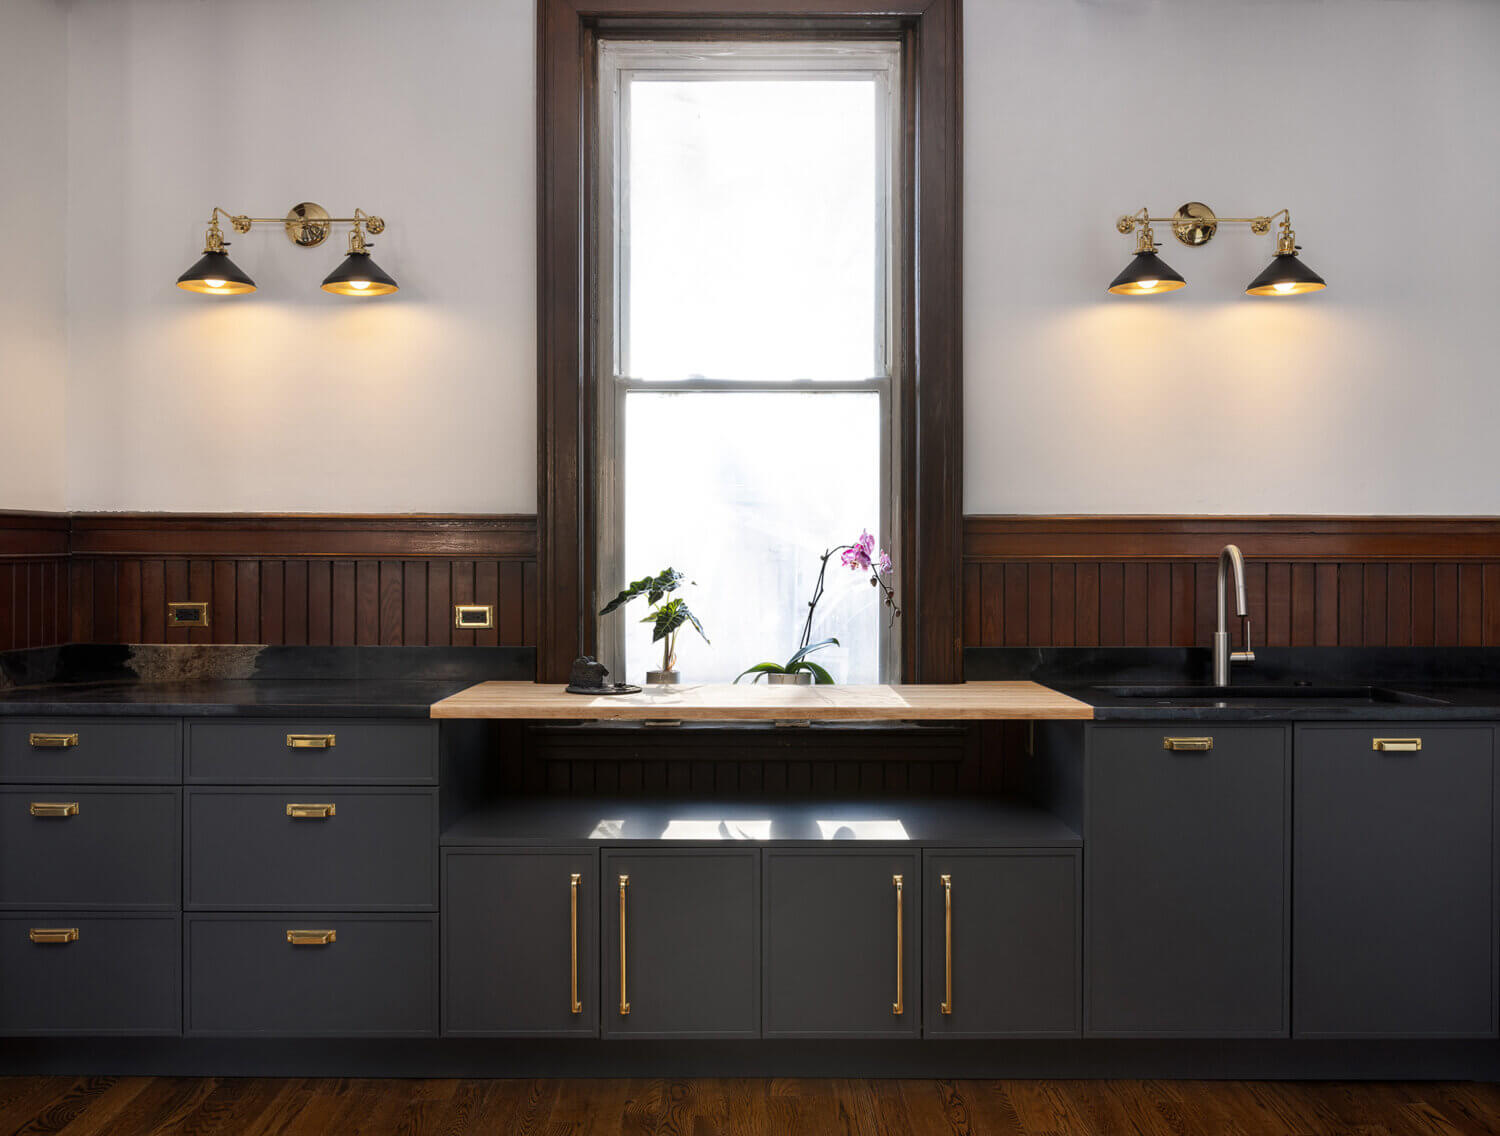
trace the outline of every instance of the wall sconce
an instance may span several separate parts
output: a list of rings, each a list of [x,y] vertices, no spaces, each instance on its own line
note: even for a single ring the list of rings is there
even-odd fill
[[[1137,231],[1137,244],[1133,260],[1109,285],[1108,292],[1124,295],[1155,295],[1185,287],[1185,280],[1156,255],[1152,223],[1170,223],[1175,236],[1186,246],[1195,247],[1205,244],[1214,236],[1220,224],[1247,224],[1257,236],[1269,233],[1273,219],[1281,217],[1275,255],[1270,265],[1246,286],[1246,294],[1258,296],[1296,295],[1325,289],[1326,282],[1300,260],[1288,209],[1282,209],[1270,215],[1245,218],[1220,218],[1201,202],[1190,202],[1181,206],[1172,217],[1151,217],[1147,208],[1119,218],[1115,226],[1122,235]]]
[[[281,225],[292,244],[305,248],[317,247],[327,239],[334,224],[350,223],[347,259],[322,281],[323,290],[340,295],[363,296],[385,295],[398,291],[397,283],[373,262],[364,234],[380,234],[386,226],[383,219],[356,209],[352,218],[333,218],[317,203],[304,202],[293,207],[284,218],[254,218],[244,215],[233,215],[215,206],[208,225],[203,257],[176,280],[179,288],[208,295],[241,295],[256,291],[255,282],[229,259],[219,222],[220,215],[228,219],[237,233],[247,233],[255,223]]]

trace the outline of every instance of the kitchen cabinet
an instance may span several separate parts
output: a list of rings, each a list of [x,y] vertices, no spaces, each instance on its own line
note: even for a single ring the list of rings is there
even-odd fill
[[[1294,815],[1293,1027],[1297,1037],[1490,1037],[1496,1035],[1495,808],[1492,729],[1485,727],[1403,723],[1296,728]]]
[[[1287,729],[1281,726],[1213,726],[1176,722],[1159,726],[1091,726],[1087,742],[1085,845],[1086,945],[1085,1030],[1090,1036],[1282,1037],[1288,1034],[1289,753]]]

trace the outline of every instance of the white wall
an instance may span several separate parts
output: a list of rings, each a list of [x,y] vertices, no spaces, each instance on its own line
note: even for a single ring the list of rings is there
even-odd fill
[[[66,13],[58,0],[5,0],[0,6],[0,508],[57,510],[64,504],[65,287],[63,250],[66,227]]]
[[[535,507],[534,37],[531,0],[253,0],[88,0],[72,5],[70,22],[71,218],[75,239],[70,249],[69,504],[77,509],[531,512]],[[260,286],[254,296],[220,299],[183,292],[173,282],[199,255],[210,208],[274,217],[306,199],[347,217],[356,206],[386,217],[390,227],[374,241],[374,257],[402,286],[388,299],[355,300],[323,294],[317,285],[344,256],[345,227],[317,250],[294,248],[277,227],[233,234],[230,255]]]
[[[1500,512],[1500,480],[1491,473],[1500,396],[1491,329],[1500,308],[1500,3],[1473,0],[966,0],[966,508],[972,512]],[[535,504],[533,0],[245,0],[77,0],[70,8],[68,504],[78,509],[530,511]],[[295,250],[275,230],[234,237],[233,257],[262,285],[258,295],[227,303],[182,293],[171,282],[196,256],[211,205],[273,216],[300,199],[382,212],[391,222],[374,255],[404,286],[397,297],[360,304],[317,291],[339,249]],[[1272,239],[1226,230],[1204,249],[1181,248],[1163,228],[1163,256],[1190,280],[1189,289],[1154,301],[1109,297],[1103,289],[1134,248],[1112,220],[1145,204],[1165,212],[1194,197],[1232,215],[1291,207],[1307,261],[1331,281],[1327,293],[1283,302],[1240,295],[1273,251]]]
[[[1500,5],[1490,0],[969,0],[966,6],[965,399],[966,508],[969,512],[1500,513],[1500,377],[1494,330],[1500,311]],[[1205,248],[1187,248],[1159,226],[1160,254],[1189,284],[1168,297],[1132,299],[1104,292],[1135,246],[1112,228],[1116,216],[1145,206],[1164,214],[1195,198],[1232,217],[1290,207],[1305,260],[1330,282],[1325,293],[1285,300],[1243,297],[1243,286],[1271,259],[1274,238],[1223,229]]]

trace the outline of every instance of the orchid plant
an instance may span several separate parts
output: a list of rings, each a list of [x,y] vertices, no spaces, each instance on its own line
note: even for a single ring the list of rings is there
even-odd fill
[[[710,642],[699,619],[691,612],[684,597],[666,598],[688,581],[685,575],[668,566],[653,577],[649,575],[631,583],[601,610],[601,616],[609,614],[638,596],[645,595],[650,609],[640,622],[653,624],[652,641],[663,643],[662,670],[670,672],[676,669],[676,638],[684,624],[691,624],[706,643]]]
[[[881,589],[883,603],[890,611],[892,621],[901,615],[890,580],[893,574],[893,565],[888,551],[876,549],[874,537],[864,530],[855,542],[829,549],[822,555],[819,572],[797,651],[785,663],[765,662],[750,667],[736,676],[736,683],[747,674],[753,674],[752,683],[763,675],[778,674],[810,673],[817,684],[834,684],[834,679],[826,669],[806,656],[830,645],[840,645],[837,638],[832,637],[813,643],[811,637],[816,608],[824,593],[829,561],[839,553],[841,565],[857,572],[868,572],[871,585]]]

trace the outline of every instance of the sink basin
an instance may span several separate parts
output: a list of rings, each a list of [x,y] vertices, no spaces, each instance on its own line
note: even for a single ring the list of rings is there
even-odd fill
[[[1320,686],[1293,684],[1240,684],[1223,687],[1200,685],[1098,685],[1092,689],[1113,698],[1138,700],[1177,705],[1215,705],[1248,702],[1274,703],[1311,701],[1357,705],[1370,704],[1447,705],[1447,700],[1389,688],[1370,686]]]

